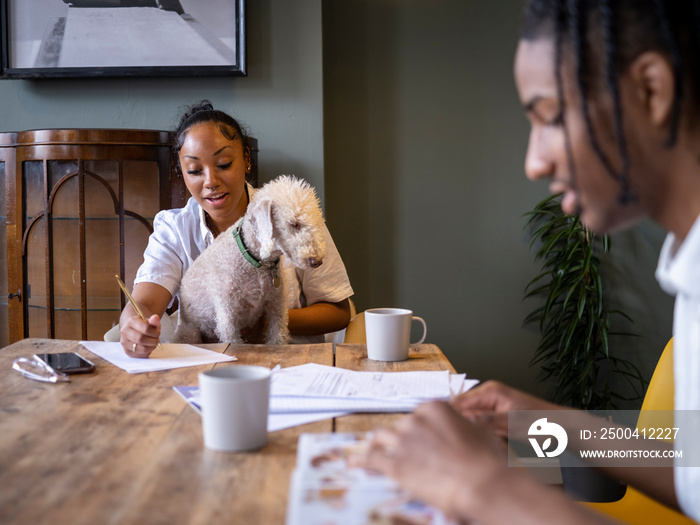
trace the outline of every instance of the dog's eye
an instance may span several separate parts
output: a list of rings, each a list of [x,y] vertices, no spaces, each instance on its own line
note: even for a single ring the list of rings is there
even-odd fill
[[[294,223],[290,223],[290,227],[295,230],[299,230],[301,226],[300,225],[298,222],[292,222]]]

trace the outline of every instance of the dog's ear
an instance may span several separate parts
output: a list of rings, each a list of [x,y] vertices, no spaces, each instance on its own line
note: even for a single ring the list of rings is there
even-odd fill
[[[275,244],[273,240],[273,201],[269,199],[266,199],[259,203],[260,209],[258,224],[258,231],[260,246],[260,258],[264,260],[269,258],[275,248]]]

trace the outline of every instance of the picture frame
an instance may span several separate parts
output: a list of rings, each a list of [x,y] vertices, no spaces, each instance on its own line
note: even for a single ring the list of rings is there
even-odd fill
[[[97,0],[0,0],[0,78],[18,78],[33,79],[67,77],[241,76],[247,76],[246,58],[245,0]]]

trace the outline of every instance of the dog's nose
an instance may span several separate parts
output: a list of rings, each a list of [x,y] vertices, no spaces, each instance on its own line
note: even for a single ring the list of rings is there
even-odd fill
[[[322,259],[318,259],[314,257],[310,257],[308,260],[308,264],[313,268],[317,268],[322,265],[323,262]]]

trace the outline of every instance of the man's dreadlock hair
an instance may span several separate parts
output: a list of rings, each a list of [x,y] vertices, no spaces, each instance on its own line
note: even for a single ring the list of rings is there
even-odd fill
[[[555,44],[555,74],[560,104],[564,104],[561,69],[566,52],[573,60],[576,81],[581,95],[581,107],[591,145],[608,173],[618,181],[621,187],[621,201],[628,201],[633,198],[629,189],[629,160],[623,128],[623,113],[619,90],[618,77],[642,52],[655,51],[667,56],[675,76],[675,95],[672,108],[669,134],[665,145],[672,148],[676,143],[680,117],[684,99],[688,96],[693,113],[700,109],[700,97],[696,94],[700,86],[700,0],[530,0],[527,5],[521,37],[526,40],[535,40],[543,37],[552,38]],[[591,123],[588,99],[589,93],[602,88],[608,89],[613,101],[614,133],[621,167],[617,170],[601,147]],[[570,154],[570,142],[565,128],[567,149]]]

